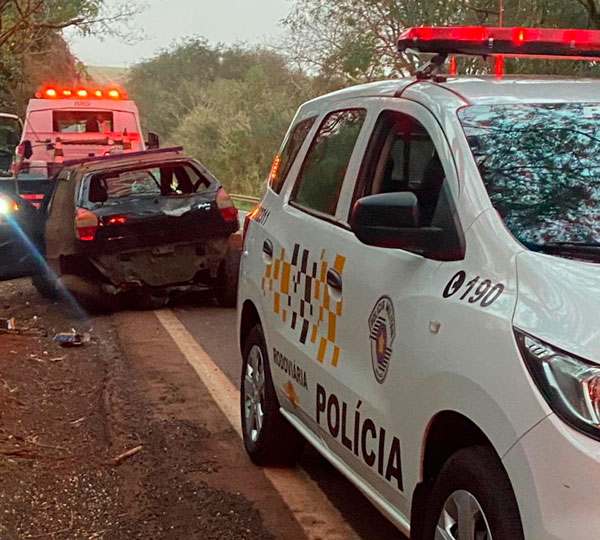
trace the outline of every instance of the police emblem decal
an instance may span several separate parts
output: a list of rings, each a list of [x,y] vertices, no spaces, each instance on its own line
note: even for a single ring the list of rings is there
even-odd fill
[[[371,313],[369,320],[369,326],[371,345],[372,364],[375,377],[378,382],[383,383],[386,377],[392,353],[392,345],[395,338],[395,320],[393,304],[391,299],[387,296],[382,296],[377,302]]]

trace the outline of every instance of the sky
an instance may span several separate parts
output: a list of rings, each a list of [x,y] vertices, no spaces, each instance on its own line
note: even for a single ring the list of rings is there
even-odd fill
[[[147,38],[135,44],[126,44],[116,38],[109,37],[103,40],[93,37],[84,38],[70,34],[65,35],[74,54],[87,65],[124,67],[129,66],[145,58],[150,58],[159,50],[184,37],[193,35],[204,36],[212,43],[222,42],[229,44],[239,42],[247,42],[253,44],[264,43],[283,31],[278,26],[279,21],[287,15],[291,7],[290,0],[144,0],[148,8],[136,17],[134,24],[143,30]],[[137,4],[139,0],[129,0],[133,5]]]

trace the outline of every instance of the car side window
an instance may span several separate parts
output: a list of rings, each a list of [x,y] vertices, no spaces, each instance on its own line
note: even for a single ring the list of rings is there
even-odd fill
[[[308,152],[295,185],[291,200],[301,206],[328,215],[334,215],[336,210],[339,196],[349,162],[365,119],[366,109],[348,109],[331,113],[323,121],[316,135]]]
[[[272,168],[269,180],[272,189],[279,194],[287,178],[289,172],[305,140],[313,126],[317,118],[316,116],[304,120],[298,123],[293,129],[290,135],[284,144],[280,152],[276,157]]]
[[[374,194],[396,192],[414,192],[419,202],[421,219],[420,224],[425,227],[431,225],[445,180],[444,170],[430,135],[420,122],[406,114],[390,111],[384,111],[378,120],[361,170],[355,199]]]

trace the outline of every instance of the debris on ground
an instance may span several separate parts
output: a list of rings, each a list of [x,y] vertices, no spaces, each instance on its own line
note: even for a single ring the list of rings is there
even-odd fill
[[[59,333],[54,336],[53,340],[58,343],[63,347],[78,347],[83,345],[91,340],[91,335],[87,332],[83,333],[79,333],[74,329],[72,329],[71,332]]]
[[[11,331],[17,330],[16,329],[16,321],[14,317],[10,318],[0,318],[0,329]]]
[[[143,445],[139,445],[121,454],[112,460],[112,465],[117,466],[130,457],[131,457],[141,451],[143,447]]]
[[[107,315],[84,321],[61,305],[41,298],[27,279],[0,283],[0,318],[16,318],[16,330],[0,330],[0,540],[144,540],[150,538],[159,540],[273,540],[273,536],[267,531],[258,510],[244,497],[223,489],[216,478],[219,468],[212,446],[222,448],[200,419],[190,417],[178,385],[157,382],[155,370],[124,353],[115,320]],[[64,348],[52,338],[58,332],[73,326],[86,342],[84,329],[93,334],[84,348]],[[31,337],[23,337],[24,329],[32,333]]]

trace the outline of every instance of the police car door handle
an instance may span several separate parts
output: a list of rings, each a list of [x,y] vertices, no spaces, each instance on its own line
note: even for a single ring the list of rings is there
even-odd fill
[[[263,244],[263,253],[268,257],[272,258],[273,254],[273,245],[271,241],[269,240],[265,240]]]
[[[334,270],[329,270],[327,273],[327,285],[340,294],[342,290],[342,278],[338,272]]]

